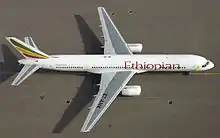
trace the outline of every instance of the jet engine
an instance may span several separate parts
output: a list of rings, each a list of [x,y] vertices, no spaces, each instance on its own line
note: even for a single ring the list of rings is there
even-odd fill
[[[139,43],[129,43],[131,44],[127,44],[130,49],[133,53],[137,53],[142,51],[143,47],[143,44]]]
[[[131,85],[129,86],[125,86],[121,93],[121,95],[126,96],[139,96],[141,93],[141,87],[138,85]]]

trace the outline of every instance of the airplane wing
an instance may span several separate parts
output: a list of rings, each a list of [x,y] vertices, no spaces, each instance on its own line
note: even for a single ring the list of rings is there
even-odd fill
[[[39,66],[33,65],[25,65],[19,73],[15,79],[12,83],[11,85],[16,86],[17,86],[21,83],[36,71],[39,69]]]
[[[99,90],[98,94],[97,94],[92,106],[91,107],[88,115],[81,129],[81,132],[89,132],[92,128],[97,122],[101,117],[107,109],[115,99],[128,82],[136,72],[131,71],[128,71],[124,72],[119,72],[103,73],[101,77],[100,87]]]
[[[125,41],[116,27],[106,11],[105,8],[102,7],[98,7],[98,11],[101,23],[102,30],[105,43],[104,44],[104,54],[132,54],[132,53],[127,45]]]
[[[26,44],[30,45],[39,50],[35,43],[34,42],[32,38],[33,37],[24,37],[24,40]]]

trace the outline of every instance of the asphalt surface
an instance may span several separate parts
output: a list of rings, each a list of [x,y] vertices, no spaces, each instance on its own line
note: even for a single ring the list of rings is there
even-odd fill
[[[112,138],[145,138],[149,137],[154,138],[220,138],[220,112],[219,108],[220,104],[220,94],[219,90],[220,86],[219,66],[220,24],[220,11],[219,7],[220,1],[212,0],[186,0],[182,1],[170,0],[165,1],[161,0],[138,0],[134,1],[122,0],[100,1],[102,0],[86,1],[60,1],[56,0],[38,1],[22,0],[18,1],[14,0],[2,0],[0,6],[0,41],[5,63],[0,63],[1,78],[0,87],[0,137],[5,138],[22,138],[27,137],[35,138],[88,137],[95,138],[99,137]],[[32,36],[36,43],[43,52],[50,54],[66,54],[101,53],[99,47],[102,42],[100,38],[102,34],[101,30],[98,26],[100,22],[98,17],[97,6],[104,6],[108,12],[113,13],[112,18],[127,42],[143,42],[144,46],[143,53],[192,53],[204,56],[215,63],[215,68],[210,72],[216,72],[216,74],[195,74],[191,76],[184,76],[180,74],[151,74],[135,75],[129,84],[139,84],[142,88],[141,96],[128,98],[120,97],[116,100],[94,128],[91,133],[85,134],[79,132],[88,112],[87,108],[90,104],[91,98],[95,91],[94,84],[99,82],[98,76],[81,74],[39,71],[30,77],[23,84],[18,87],[14,87],[10,86],[16,74],[20,69],[16,62],[21,57],[4,39],[5,36],[15,36],[21,39],[25,36]],[[168,104],[168,100],[172,100],[172,104]],[[72,101],[69,105],[66,100]],[[128,12],[132,9],[132,13]]]

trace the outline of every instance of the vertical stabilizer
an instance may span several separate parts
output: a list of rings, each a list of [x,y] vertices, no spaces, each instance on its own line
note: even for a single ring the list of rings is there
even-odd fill
[[[50,56],[44,53],[37,48],[33,47],[34,46],[29,45],[26,43],[20,40],[15,37],[6,37],[6,40],[8,40],[10,44],[14,46],[25,58],[36,58],[45,59],[50,57]]]

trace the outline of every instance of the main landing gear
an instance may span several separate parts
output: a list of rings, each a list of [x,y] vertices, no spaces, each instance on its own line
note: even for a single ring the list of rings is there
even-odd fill
[[[190,74],[191,73],[187,71],[182,73],[185,74],[183,75],[189,76]]]

